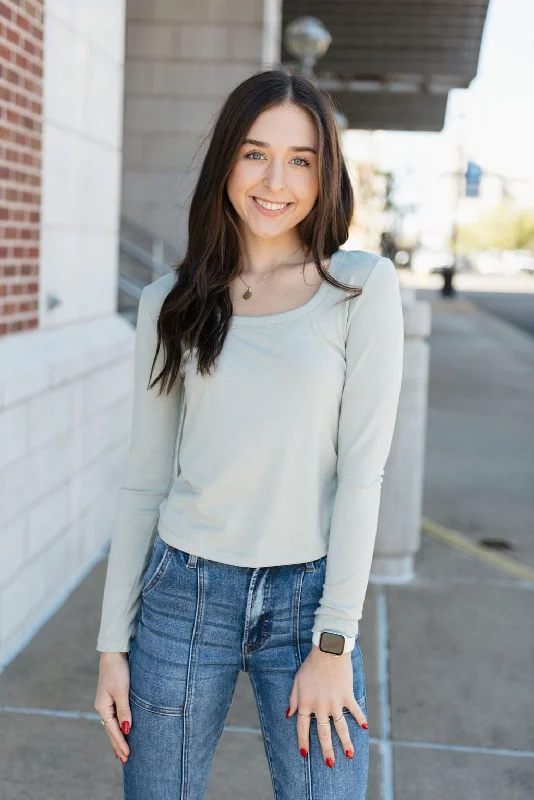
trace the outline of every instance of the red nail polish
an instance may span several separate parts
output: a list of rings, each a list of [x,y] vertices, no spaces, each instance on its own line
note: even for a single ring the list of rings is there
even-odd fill
[[[326,758],[326,763],[328,767],[332,768],[334,765],[334,761],[331,757],[327,757],[329,758]]]
[[[346,750],[345,753],[348,758],[352,759],[354,755],[353,751],[351,750]]]
[[[307,756],[308,752],[307,749],[303,748],[300,748],[300,753],[303,757]]]
[[[290,708],[289,706],[286,712],[286,720],[288,717],[290,712]]]
[[[366,730],[368,730],[368,724],[365,722],[361,724],[361,727]]]
[[[124,735],[128,734],[130,729],[130,725],[129,721],[125,721],[121,724],[121,728]]]

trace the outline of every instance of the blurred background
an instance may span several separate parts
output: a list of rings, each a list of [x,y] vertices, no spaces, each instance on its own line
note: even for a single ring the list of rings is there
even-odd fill
[[[384,481],[378,536],[359,642],[366,667],[371,747],[368,800],[530,800],[534,795],[534,544],[534,4],[529,0],[128,0],[0,0],[0,794],[2,800],[121,797],[122,775],[94,709],[99,656],[95,647],[118,484],[130,439],[134,336],[141,289],[170,269],[185,251],[188,206],[214,118],[229,90],[259,68],[279,67],[311,76],[334,100],[340,134],[357,201],[347,247],[388,255],[397,266],[405,316],[405,368],[395,436]],[[219,800],[274,796],[249,678],[242,672],[215,759],[207,798]]]

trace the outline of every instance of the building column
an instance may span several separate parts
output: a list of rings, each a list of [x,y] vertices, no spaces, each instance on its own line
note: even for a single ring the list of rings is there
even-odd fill
[[[117,480],[128,444],[134,328],[116,314],[122,129],[124,1],[96,5],[89,0],[66,3],[62,0],[2,0],[0,7],[2,34],[0,89],[2,93],[2,154],[0,222],[5,234],[0,253],[0,563],[0,669],[16,655],[105,552],[111,532]]]

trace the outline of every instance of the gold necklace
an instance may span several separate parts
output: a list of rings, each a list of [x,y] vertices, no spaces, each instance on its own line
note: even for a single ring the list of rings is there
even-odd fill
[[[253,286],[257,285],[261,281],[274,271],[283,265],[287,263],[287,261],[299,251],[301,247],[300,244],[296,251],[288,257],[285,261],[280,263],[274,268],[267,273],[258,281]],[[243,299],[249,299],[252,294],[252,286],[247,284],[241,276],[241,275],[238,276],[247,287],[247,290],[242,294]]]

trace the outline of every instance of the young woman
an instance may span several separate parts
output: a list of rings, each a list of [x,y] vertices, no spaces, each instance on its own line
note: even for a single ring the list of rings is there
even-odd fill
[[[125,800],[202,800],[240,669],[250,674],[276,799],[281,800],[364,799],[368,772],[367,698],[358,629],[371,566],[383,473],[392,440],[402,374],[403,324],[399,285],[392,261],[368,252],[342,250],[353,213],[353,195],[341,151],[331,99],[306,78],[274,69],[253,74],[230,93],[217,118],[190,207],[187,251],[180,265],[142,290],[136,333],[132,440],[120,489],[107,572],[97,649],[102,653],[95,706],[123,766]]]

